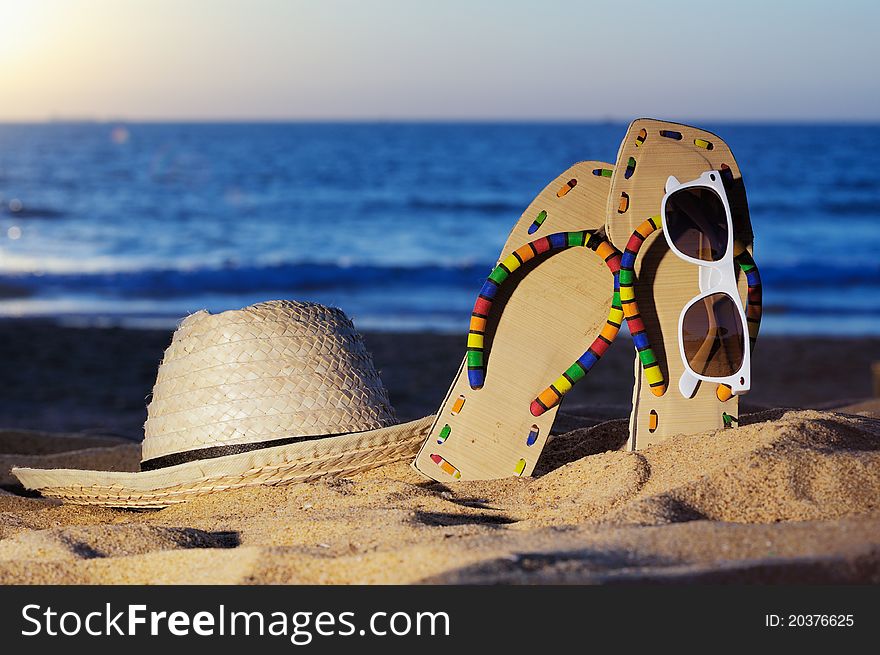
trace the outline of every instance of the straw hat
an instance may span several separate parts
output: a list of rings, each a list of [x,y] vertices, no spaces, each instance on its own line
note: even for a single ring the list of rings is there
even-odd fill
[[[202,311],[187,317],[177,329],[161,363],[149,406],[142,449],[141,472],[120,472],[15,468],[13,472],[25,487],[70,503],[122,507],[159,508],[218,490],[262,484],[277,484],[309,480],[328,474],[345,475],[415,456],[430,427],[432,417],[397,425],[386,393],[360,335],[341,310],[303,302],[273,301],[215,315]]]

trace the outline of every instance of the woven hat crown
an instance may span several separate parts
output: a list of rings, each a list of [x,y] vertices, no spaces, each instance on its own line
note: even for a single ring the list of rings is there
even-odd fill
[[[214,315],[201,310],[182,321],[162,359],[148,408],[142,452],[142,461],[197,449],[255,443],[300,436],[332,435],[378,429],[396,423],[387,394],[361,337],[342,310],[311,303],[291,301],[272,301]]]

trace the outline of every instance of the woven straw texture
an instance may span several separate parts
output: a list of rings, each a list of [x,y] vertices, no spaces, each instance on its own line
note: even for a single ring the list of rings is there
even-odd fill
[[[315,304],[290,301],[270,301],[239,310],[214,315],[201,311],[182,321],[163,357],[148,410],[142,454],[143,460],[200,448],[267,441],[294,436],[336,434],[379,429],[395,423],[388,397],[360,335],[342,311]]]

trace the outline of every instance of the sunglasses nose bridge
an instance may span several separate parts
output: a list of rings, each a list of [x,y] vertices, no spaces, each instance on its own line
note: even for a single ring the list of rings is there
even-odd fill
[[[718,267],[704,266],[699,266],[699,288],[702,293],[706,293],[715,288],[721,286],[723,279],[722,271]]]

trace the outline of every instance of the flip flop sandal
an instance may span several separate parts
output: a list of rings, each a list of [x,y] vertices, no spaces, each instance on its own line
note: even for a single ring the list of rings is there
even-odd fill
[[[640,449],[678,433],[692,433],[724,427],[737,415],[737,398],[716,389],[716,385],[700,384],[693,398],[685,399],[677,390],[667,391],[667,381],[680,379],[684,368],[678,353],[678,319],[683,306],[699,293],[697,267],[680,259],[670,251],[664,238],[656,232],[667,178],[672,175],[681,180],[693,180],[709,169],[721,171],[731,208],[735,237],[746,254],[750,250],[753,239],[744,185],[739,169],[729,147],[715,134],[685,125],[648,119],[639,119],[630,124],[619,151],[607,208],[606,232],[612,243],[622,251],[621,288],[623,304],[637,351],[629,443],[631,450]],[[739,280],[740,294],[746,299],[748,270]],[[760,299],[760,278],[756,289],[752,290],[753,299]],[[626,252],[627,248],[634,253],[631,261]],[[750,322],[750,332],[756,327]]]
[[[604,237],[604,216],[610,185],[611,166],[597,162],[580,162],[556,178],[534,200],[511,231],[498,262],[481,288],[471,317],[466,356],[440,408],[430,432],[413,465],[422,474],[442,482],[530,475],[548,438],[561,398],[598,360],[616,336],[623,314],[614,292],[620,256]]]

